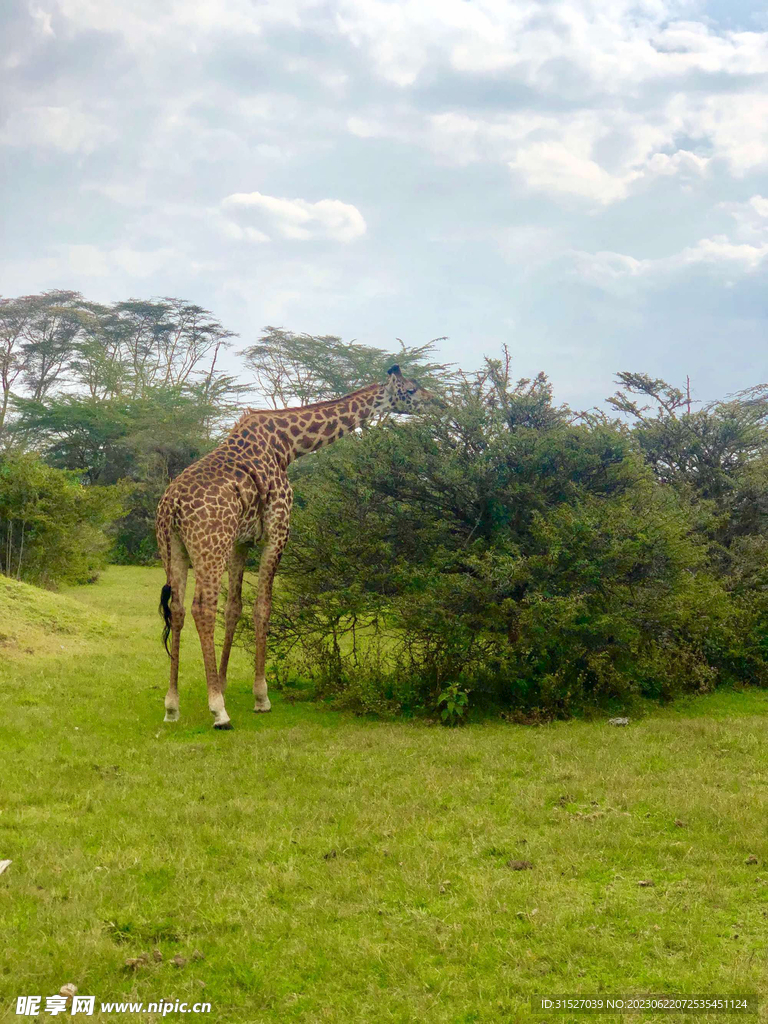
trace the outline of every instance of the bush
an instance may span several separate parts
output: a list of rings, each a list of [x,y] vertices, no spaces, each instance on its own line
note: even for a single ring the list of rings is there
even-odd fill
[[[455,389],[450,414],[361,433],[307,459],[294,477],[296,497],[292,536],[283,561],[270,638],[271,651],[290,661],[314,683],[317,694],[363,710],[376,710],[377,700],[389,709],[444,711],[444,692],[471,693],[470,702],[561,716],[589,706],[646,698],[665,699],[686,690],[706,691],[723,681],[766,680],[760,611],[737,600],[711,572],[707,536],[714,528],[715,510],[655,481],[630,433],[609,423],[574,424],[567,410],[554,408],[545,378],[510,385],[492,362],[488,373]]]
[[[50,587],[63,583],[84,583],[93,580],[105,563],[112,540],[108,532],[111,523],[123,513],[130,488],[124,484],[109,487],[87,486],[80,482],[81,474],[52,468],[35,455],[27,453],[0,455],[0,570],[7,576]]]

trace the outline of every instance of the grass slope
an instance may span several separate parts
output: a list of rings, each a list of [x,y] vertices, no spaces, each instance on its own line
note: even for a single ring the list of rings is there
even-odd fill
[[[108,636],[113,628],[107,617],[84,607],[82,603],[65,595],[49,592],[0,575],[0,655],[4,659],[20,659],[57,654],[62,651],[83,650],[90,644]]]
[[[167,667],[156,610],[162,576],[154,569],[112,568],[97,585],[69,592],[89,613],[114,615],[114,629],[98,648],[5,666],[0,803],[0,857],[14,860],[0,880],[0,1018],[14,1020],[16,995],[52,995],[67,981],[97,998],[96,1021],[101,1000],[210,1000],[216,1022],[446,1022],[589,1020],[593,1017],[533,1015],[528,1008],[531,994],[613,992],[765,993],[768,979],[768,695],[758,691],[696,699],[618,730],[603,723],[570,722],[535,728],[488,722],[453,731],[421,724],[368,722],[306,704],[290,706],[274,694],[272,715],[252,715],[251,668],[237,651],[226,701],[236,730],[221,734],[210,729],[199,650],[191,618],[182,643],[181,722],[162,724]],[[633,1021],[720,1020],[718,1015],[640,1014]],[[124,960],[156,948],[165,960],[127,971]],[[530,870],[512,870],[510,860],[532,862]]]

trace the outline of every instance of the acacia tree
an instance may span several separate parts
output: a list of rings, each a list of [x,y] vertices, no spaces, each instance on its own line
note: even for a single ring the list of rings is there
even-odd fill
[[[22,344],[30,313],[29,307],[20,300],[0,299],[0,385],[2,389],[2,396],[0,402],[0,434],[2,434],[10,402],[12,389],[25,370],[25,363]]]
[[[126,339],[129,329],[120,319],[112,306],[89,302],[84,302],[78,312],[80,327],[69,366],[68,378],[75,393],[80,394],[84,392],[93,400],[102,401],[133,394],[133,377],[126,349]]]
[[[305,405],[339,397],[383,376],[391,365],[397,362],[406,376],[417,377],[425,387],[445,385],[452,377],[450,364],[436,362],[432,357],[439,338],[420,346],[408,346],[398,338],[400,349],[392,351],[361,344],[355,341],[345,342],[337,336],[316,336],[295,333],[267,325],[257,343],[241,351],[247,366],[253,371],[259,392],[273,408],[284,408],[293,404]]]
[[[23,379],[25,387],[31,398],[36,401],[42,400],[54,389],[66,380],[70,361],[75,349],[75,341],[80,329],[79,309],[83,301],[81,293],[70,291],[50,291],[38,296],[30,296],[25,298],[31,308],[24,334],[23,348],[25,365]]]
[[[694,409],[688,381],[684,391],[646,374],[623,372],[617,375],[620,388],[608,401],[613,408],[631,418],[633,435],[660,482],[691,487],[698,498],[713,500],[722,506],[736,486],[738,478],[743,469],[768,448],[768,399],[760,389],[750,389],[748,400],[743,394],[730,401],[713,401],[700,409]],[[640,404],[647,398],[651,404]]]
[[[216,365],[220,352],[236,334],[225,329],[209,311],[185,300],[167,297],[154,301],[130,300],[114,304],[111,310],[116,319],[115,326],[119,334],[125,362],[130,369],[135,395],[144,389],[159,386],[175,386],[189,382],[198,375],[211,380],[216,372]]]
[[[0,409],[0,431],[5,423],[13,388],[19,381],[33,400],[40,401],[65,378],[80,327],[78,311],[83,300],[79,292],[53,290],[40,294],[0,300],[0,381],[2,385],[2,405]]]
[[[34,451],[55,468],[76,473],[89,487],[114,484],[121,480],[132,481],[127,513],[116,531],[117,550],[123,560],[150,559],[155,555],[152,522],[157,500],[170,479],[212,446],[247,388],[219,368],[221,352],[234,336],[210,312],[183,299],[131,300],[106,305],[87,301],[77,292],[52,292],[4,301],[0,307],[0,378],[3,384],[3,416],[5,435],[14,449]],[[14,416],[9,424],[7,414],[12,408]]]
[[[86,301],[79,292],[57,290],[0,301],[0,380],[3,388],[2,425],[11,401],[13,387],[22,387],[24,397],[38,403],[63,390],[78,393],[86,390],[93,399],[104,400],[120,395],[138,397],[148,389],[205,383],[210,394],[220,387],[219,355],[234,336],[207,310],[186,300],[169,297],[148,301],[133,299],[108,305]]]

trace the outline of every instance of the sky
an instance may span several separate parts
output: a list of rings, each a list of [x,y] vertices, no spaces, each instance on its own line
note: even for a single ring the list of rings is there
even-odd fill
[[[616,371],[641,371],[681,386],[689,375],[694,395],[704,403],[767,380],[768,176],[768,14],[751,0],[124,0],[5,0],[0,17],[0,293],[8,297],[55,288],[75,289],[97,302],[170,295],[202,304],[239,335],[235,348],[253,343],[266,325],[391,348],[441,337],[438,354],[470,371],[508,344],[516,378],[546,372],[559,402],[586,409],[614,392]]]

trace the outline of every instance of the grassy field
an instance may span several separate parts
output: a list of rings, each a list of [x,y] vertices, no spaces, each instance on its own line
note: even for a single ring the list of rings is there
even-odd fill
[[[611,1016],[531,1014],[530,995],[553,993],[764,993],[768,979],[768,693],[753,691],[690,700],[619,729],[602,722],[570,722],[535,728],[491,722],[450,730],[415,722],[389,723],[358,719],[309,704],[289,705],[272,692],[273,714],[253,715],[250,664],[236,651],[226,703],[236,729],[224,734],[211,729],[197,639],[191,617],[182,642],[181,722],[162,724],[167,667],[156,610],[162,578],[156,569],[112,568],[97,585],[69,591],[64,603],[88,610],[79,642],[15,643],[13,656],[2,661],[0,856],[14,861],[0,879],[0,1017],[14,1020],[17,995],[53,995],[67,981],[96,998],[96,1021],[101,1001],[207,1000],[213,1005],[208,1020],[248,1022],[458,1022],[617,1020]],[[5,595],[3,635],[17,635],[24,608]],[[718,1015],[640,1014],[627,1020],[716,1020]],[[124,963],[144,952],[150,961],[130,970]],[[757,1019],[768,1022],[768,998]]]

